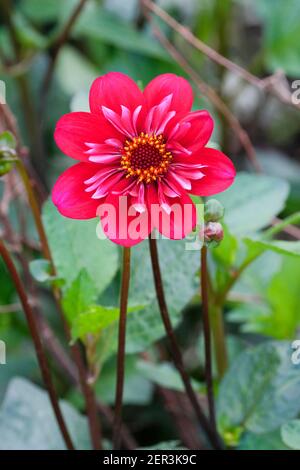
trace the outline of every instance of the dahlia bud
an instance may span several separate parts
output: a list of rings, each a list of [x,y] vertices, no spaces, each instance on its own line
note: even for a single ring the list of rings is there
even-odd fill
[[[217,222],[224,217],[224,208],[220,202],[215,199],[210,199],[205,203],[204,208],[204,218],[206,222]]]
[[[7,131],[0,134],[0,176],[2,176],[9,172],[13,168],[16,157],[16,153],[15,149],[16,145],[15,139],[11,133]]]
[[[205,243],[212,243],[210,242],[220,243],[222,240],[224,236],[223,228],[221,224],[218,222],[209,222],[205,225],[204,230],[204,239]]]

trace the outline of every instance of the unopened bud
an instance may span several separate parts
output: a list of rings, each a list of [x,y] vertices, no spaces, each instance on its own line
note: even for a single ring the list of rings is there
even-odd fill
[[[223,228],[221,224],[218,222],[209,222],[205,225],[204,230],[204,239],[205,243],[209,243],[214,242],[218,243],[222,241],[224,236]]]
[[[210,199],[205,203],[204,208],[204,218],[206,222],[217,222],[223,218],[224,214],[224,208],[220,202],[218,200],[214,199]]]

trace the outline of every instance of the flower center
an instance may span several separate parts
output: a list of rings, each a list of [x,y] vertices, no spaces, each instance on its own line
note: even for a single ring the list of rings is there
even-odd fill
[[[135,137],[131,140],[126,140],[124,147],[124,153],[121,159],[121,165],[127,174],[126,177],[137,176],[139,180],[149,183],[161,178],[167,171],[170,163],[173,158],[171,152],[168,152],[162,135],[149,135],[142,132],[138,137]]]

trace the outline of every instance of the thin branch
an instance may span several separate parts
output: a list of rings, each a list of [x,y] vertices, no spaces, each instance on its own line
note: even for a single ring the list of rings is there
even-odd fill
[[[190,379],[185,370],[182,355],[177,342],[172,326],[166,302],[159,263],[157,246],[155,238],[149,236],[149,242],[152,266],[157,298],[159,305],[162,319],[169,342],[170,342],[174,363],[182,379],[187,395],[189,398],[200,424],[212,445],[216,449],[222,449],[222,444],[220,438],[212,428],[200,405],[197,397],[191,385]]]
[[[225,118],[228,122],[230,126],[237,136],[245,150],[247,156],[257,172],[261,172],[262,170],[256,156],[256,153],[248,134],[240,124],[238,119],[233,114],[223,100],[218,95],[212,87],[211,87],[199,77],[198,73],[193,69],[184,57],[173,45],[167,38],[165,35],[156,25],[152,24],[153,31],[157,38],[173,58],[190,77],[202,94],[203,93],[212,103],[215,107]]]
[[[198,437],[196,423],[193,419],[191,406],[185,394],[168,389],[159,386],[157,389],[164,401],[165,407],[173,419],[178,434],[183,444],[189,449],[195,449],[200,450],[203,446]]]
[[[19,158],[16,164],[19,174],[22,180],[28,197],[28,201],[31,208],[37,230],[42,247],[43,253],[46,259],[50,262],[53,273],[55,270],[47,238],[40,214],[40,210],[32,187],[31,182],[24,165],[22,160]]]
[[[98,417],[98,412],[94,390],[91,384],[88,383],[88,379],[86,369],[81,356],[80,349],[78,343],[77,343],[72,346],[72,353],[76,364],[78,369],[80,385],[84,395],[86,403],[86,407],[88,418],[91,439],[93,446],[94,450],[101,450],[102,446],[101,447],[102,436],[101,429]]]
[[[99,421],[97,415],[97,410],[95,398],[93,390],[89,383],[78,345],[76,344],[72,346],[72,353],[76,364],[78,368],[79,376],[83,394],[85,398],[87,413],[91,439],[94,449],[99,450],[101,447],[101,430]],[[20,158],[17,162],[17,167],[25,188],[36,226],[42,247],[43,254],[50,263],[53,275],[57,274],[51,253],[42,219],[35,195],[25,168]],[[61,305],[61,296],[60,291],[57,287],[53,286],[52,290],[64,329],[66,337],[69,343],[71,341],[71,337],[69,328],[65,320]]]
[[[191,67],[184,57],[173,45],[159,28],[152,23],[153,32],[161,43],[174,59],[189,76],[198,88],[200,92],[204,94],[212,103],[219,112],[224,115],[230,126],[237,136],[244,149],[249,160],[257,173],[262,173],[262,168],[257,158],[255,149],[247,132],[241,125],[238,120],[230,110],[226,104],[210,86],[200,78],[196,71]],[[300,230],[297,226],[287,225],[282,228],[282,231],[297,239],[300,239]],[[275,217],[271,224],[275,226],[281,222],[281,219]]]
[[[126,325],[127,311],[130,276],[130,257],[131,253],[129,248],[123,247],[123,267],[121,288],[120,303],[119,335],[118,340],[117,370],[116,396],[115,401],[115,417],[113,437],[113,441],[114,449],[117,450],[120,448],[121,439],[122,413],[125,366],[125,355],[126,333]]]
[[[208,284],[207,281],[207,248],[204,244],[201,250],[201,291],[202,309],[203,327],[205,347],[205,376],[207,388],[207,396],[211,427],[214,429],[215,433],[217,433],[217,429],[215,412],[214,395],[213,385],[212,366],[211,338],[211,332],[209,314]]]
[[[294,223],[299,223],[299,221],[296,222],[290,221],[287,224],[285,220],[281,220],[280,218],[275,217],[272,222],[272,226],[274,227],[274,233],[278,233],[279,230],[278,227],[279,224],[280,231],[282,231],[288,234],[294,238],[300,240],[300,228],[295,225],[291,225]],[[295,216],[299,213],[295,213],[291,218]]]
[[[65,24],[59,36],[58,36],[51,49],[51,54],[47,68],[42,82],[40,94],[40,116],[43,116],[43,114],[46,104],[48,92],[50,87],[54,72],[57,59],[60,52],[62,48],[67,41],[74,25],[79,16],[87,1],[88,0],[79,0],[78,4],[73,11],[71,15]]]
[[[59,403],[51,376],[51,375],[47,359],[39,336],[39,332],[35,317],[27,298],[26,292],[20,277],[16,269],[13,261],[3,242],[0,239],[0,252],[3,259],[11,276],[21,301],[33,341],[42,376],[49,395],[50,401],[60,430],[66,445],[69,450],[74,450],[74,447],[60,408]]]
[[[151,11],[160,18],[194,47],[200,51],[211,60],[223,67],[239,75],[246,81],[250,83],[254,86],[260,89],[270,93],[277,97],[280,101],[287,105],[295,107],[299,109],[300,105],[293,102],[292,95],[289,90],[284,74],[280,71],[276,72],[274,75],[261,79],[248,71],[242,67],[223,56],[198,38],[187,28],[179,23],[163,9],[150,0],[143,0],[144,5]]]

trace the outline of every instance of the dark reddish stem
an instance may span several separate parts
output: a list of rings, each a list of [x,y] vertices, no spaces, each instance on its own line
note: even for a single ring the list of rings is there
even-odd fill
[[[116,387],[115,410],[115,417],[113,435],[113,445],[115,450],[120,449],[121,439],[122,417],[123,396],[125,369],[125,356],[126,334],[126,327],[127,311],[130,275],[130,248],[123,247],[123,267],[121,288],[120,301],[120,312],[119,327],[118,344],[117,367],[117,380]]]
[[[93,387],[88,381],[87,373],[85,365],[82,358],[79,345],[77,343],[72,346],[72,351],[73,357],[78,369],[80,385],[85,399],[91,439],[94,450],[101,450],[102,434],[98,415],[98,411],[96,399]]]
[[[73,357],[78,369],[79,377],[82,390],[85,400],[90,432],[91,439],[94,449],[98,450],[101,449],[101,430],[97,410],[97,406],[93,388],[90,385],[87,380],[87,375],[78,344],[74,344],[72,348]],[[41,244],[43,254],[48,261],[50,262],[52,274],[55,275],[56,271],[49,246],[46,233],[44,227],[36,197],[22,160],[20,158],[17,162],[17,167],[25,188],[28,198],[29,204],[31,208]],[[69,328],[65,320],[61,305],[61,295],[59,289],[53,285],[53,293],[64,328],[67,339],[70,343],[71,337]]]
[[[68,450],[75,450],[63,416],[59,404],[57,396],[52,379],[48,363],[39,334],[37,323],[34,314],[28,301],[25,289],[10,255],[3,242],[0,239],[0,252],[3,259],[12,278],[22,304],[34,345],[41,372],[45,385],[47,389],[54,413],[60,430]]]
[[[149,237],[151,259],[158,303],[159,303],[160,311],[165,330],[171,346],[171,349],[175,366],[180,374],[182,380],[187,394],[199,421],[200,424],[212,445],[216,449],[222,449],[222,444],[218,435],[211,426],[199,403],[198,398],[191,385],[190,379],[185,370],[182,355],[175,336],[172,326],[166,302],[165,297],[161,273],[159,263],[157,246],[155,238]]]
[[[207,394],[211,427],[212,427],[215,433],[217,433],[216,419],[215,414],[214,394],[213,387],[212,364],[211,339],[209,312],[208,285],[207,262],[207,248],[204,244],[201,250],[201,291],[202,307],[203,329],[204,333],[205,353],[205,376],[207,388]]]

